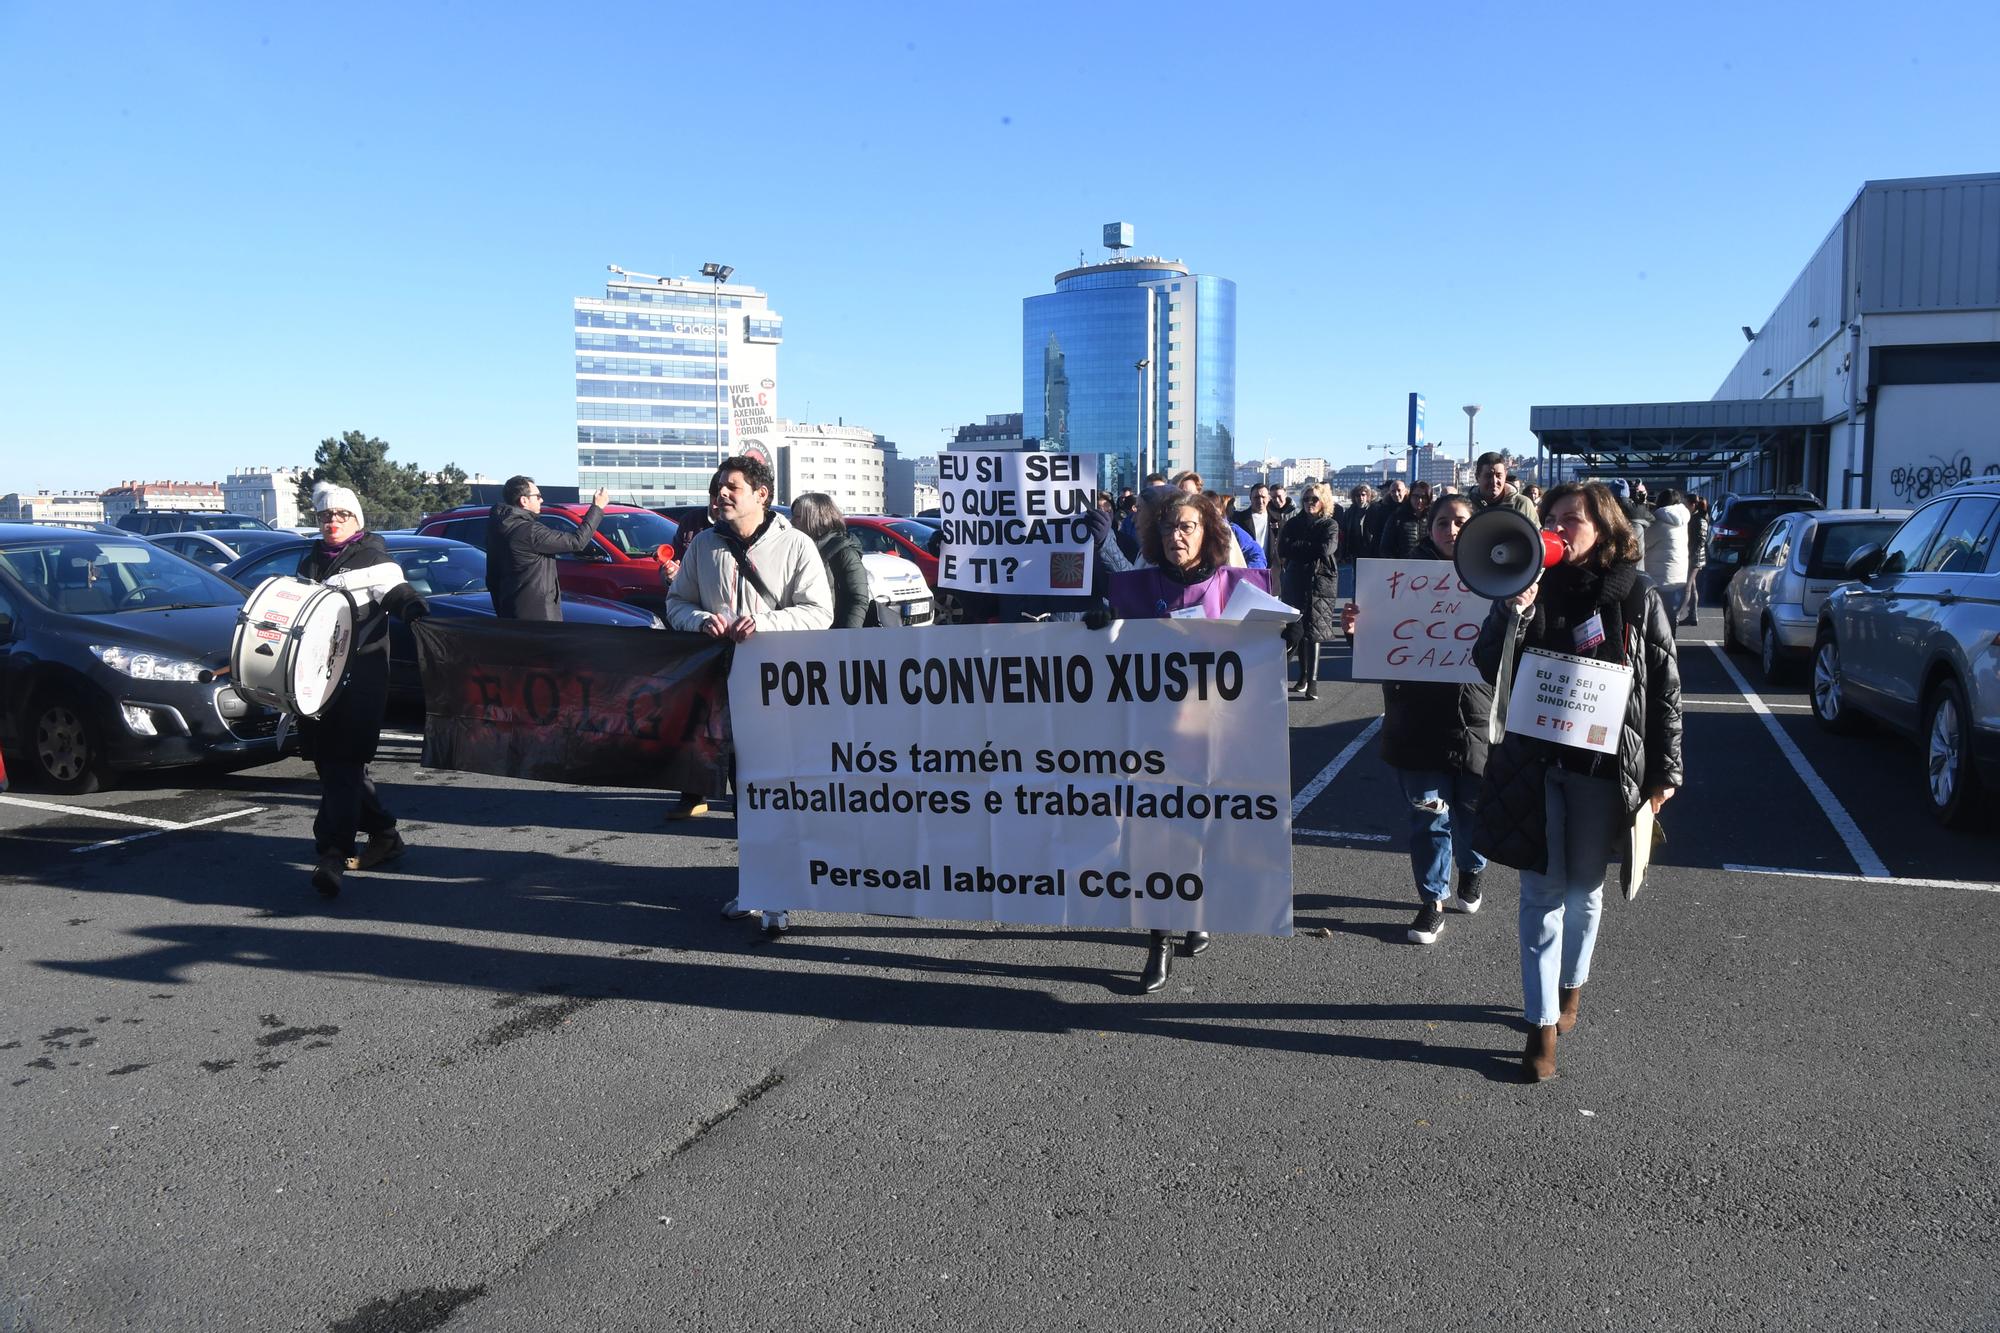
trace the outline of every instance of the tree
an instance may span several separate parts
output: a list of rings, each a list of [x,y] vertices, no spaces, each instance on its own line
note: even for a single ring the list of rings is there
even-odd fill
[[[367,527],[379,531],[412,526],[426,511],[433,492],[442,488],[429,485],[421,468],[413,464],[392,463],[388,459],[389,443],[359,431],[346,431],[342,436],[322,439],[314,456],[314,466],[302,474],[297,488],[301,512],[310,512],[313,485],[324,480],[352,488],[362,501]],[[446,470],[457,475],[456,485],[462,489],[464,473],[451,466]]]
[[[467,482],[468,474],[454,463],[448,462],[433,476],[428,497],[428,512],[437,513],[469,503],[471,498],[471,490]]]

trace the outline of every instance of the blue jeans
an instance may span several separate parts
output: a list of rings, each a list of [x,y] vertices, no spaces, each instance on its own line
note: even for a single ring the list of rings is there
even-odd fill
[[[1470,812],[1480,790],[1480,779],[1449,771],[1398,770],[1397,774],[1410,805],[1409,855],[1416,884],[1423,898],[1441,904],[1452,895],[1450,872],[1453,861],[1467,875],[1483,872],[1487,860],[1470,846],[1473,829]]]
[[[1578,988],[1587,982],[1603,903],[1602,887],[1612,856],[1622,854],[1623,804],[1617,782],[1550,768],[1545,779],[1546,825],[1548,855],[1547,872],[1521,871],[1519,925],[1525,1018],[1530,1025],[1547,1026],[1558,1022],[1560,989]]]

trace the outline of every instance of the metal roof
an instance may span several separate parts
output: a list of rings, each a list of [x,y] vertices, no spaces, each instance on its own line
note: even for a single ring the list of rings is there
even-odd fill
[[[1540,406],[1530,408],[1530,429],[1548,452],[1581,457],[1588,465],[1628,475],[1714,473],[1772,445],[1779,439],[1822,423],[1823,402],[1817,397],[1693,402]]]

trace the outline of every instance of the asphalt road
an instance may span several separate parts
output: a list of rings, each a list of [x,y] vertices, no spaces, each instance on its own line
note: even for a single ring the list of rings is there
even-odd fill
[[[1453,918],[1433,948],[1403,942],[1415,899],[1401,842],[1404,802],[1370,743],[1327,776],[1380,710],[1375,686],[1334,683],[1291,713],[1293,787],[1327,779],[1296,817],[1297,937],[1220,939],[1151,998],[1135,994],[1141,937],[804,915],[781,943],[715,915],[735,885],[732,818],[667,828],[656,794],[549,787],[420,769],[415,740],[393,740],[377,771],[414,851],[327,906],[306,885],[315,783],[297,760],[229,776],[179,774],[69,802],[21,791],[0,804],[0,1330],[1127,1329],[1958,1329],[1998,1327],[1994,954],[2000,942],[2000,840],[1934,829],[1923,810],[1915,749],[1888,737],[1818,734],[1796,689],[1762,689],[1750,658],[1731,659],[1769,713],[1754,707],[1715,649],[1684,646],[1691,786],[1665,812],[1670,841],[1644,895],[1608,904],[1593,979],[1552,1084],[1521,1085],[1515,875],[1496,866],[1481,915]]]

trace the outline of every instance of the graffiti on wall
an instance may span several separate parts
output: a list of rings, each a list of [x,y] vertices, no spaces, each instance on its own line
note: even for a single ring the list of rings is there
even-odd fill
[[[1969,453],[1960,453],[1955,460],[1934,454],[1927,463],[1895,467],[1890,474],[1889,483],[1893,496],[1902,504],[1921,503],[1936,494],[1976,475],[2000,478],[2000,462],[1985,466],[1982,473],[1977,473]]]

